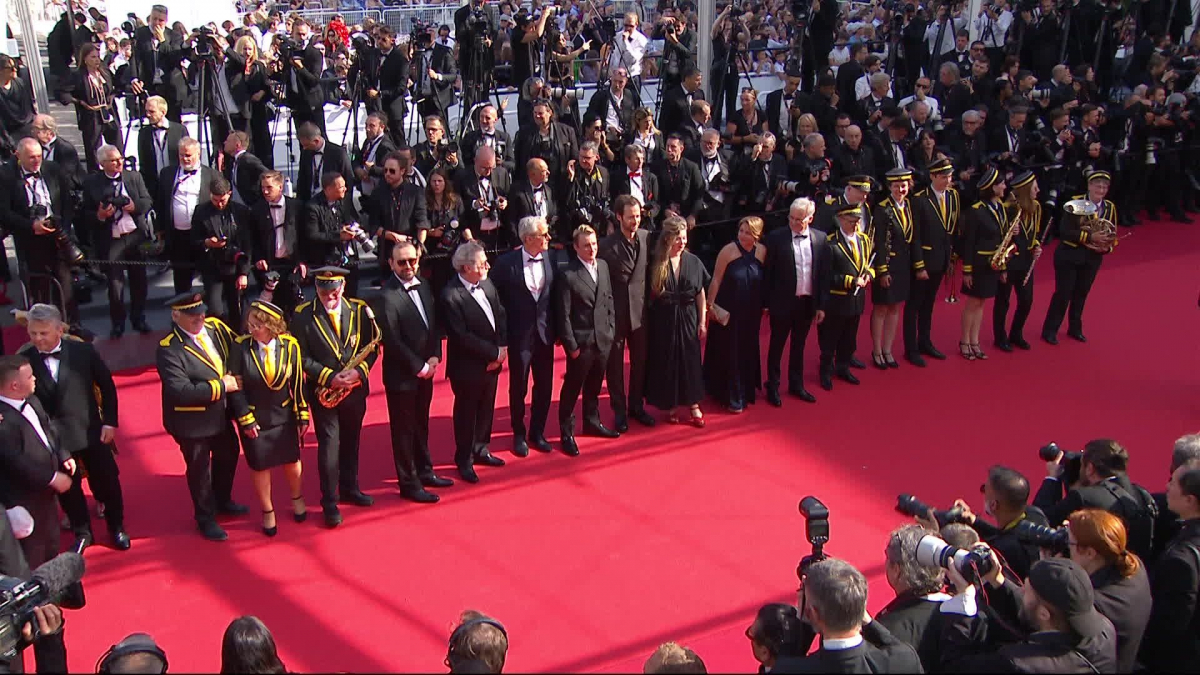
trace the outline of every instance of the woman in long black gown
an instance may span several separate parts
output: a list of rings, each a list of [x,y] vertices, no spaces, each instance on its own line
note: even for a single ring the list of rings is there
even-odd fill
[[[647,275],[648,286],[646,310],[649,361],[646,378],[645,397],[648,403],[669,413],[668,421],[674,425],[684,421],[676,412],[679,407],[690,407],[690,417],[685,421],[701,429],[706,423],[699,405],[705,394],[700,340],[704,337],[706,330],[706,289],[711,277],[697,256],[685,251],[688,237],[686,221],[674,215],[664,222]]]
[[[241,390],[231,393],[236,411],[250,410],[238,421],[243,435],[243,449],[263,514],[262,530],[268,536],[275,536],[277,529],[271,494],[271,468],[282,466],[291,491],[294,521],[303,522],[308,514],[301,491],[300,439],[309,425],[309,410],[302,391],[303,372],[298,342],[287,331],[283,310],[272,303],[257,300],[251,303],[247,316],[248,335],[239,338],[230,355],[230,372],[242,382]]]
[[[764,225],[761,217],[751,216],[740,220],[737,239],[723,247],[717,258],[712,282],[706,295],[710,300],[708,315],[709,326],[704,358],[704,373],[709,395],[721,402],[730,413],[741,413],[747,404],[753,404],[762,379],[760,360],[760,335],[763,301],[763,275],[766,247],[759,243]],[[728,312],[728,321],[723,325],[714,312],[714,304],[716,313]]]
[[[114,103],[115,90],[111,73],[103,64],[97,44],[87,43],[80,48],[78,59],[80,66],[72,78],[69,87],[64,93],[65,102],[75,104],[78,126],[82,135],[85,152],[85,171],[90,172],[97,170],[96,153],[100,146],[107,143],[125,151],[120,128],[120,121],[116,114]]]

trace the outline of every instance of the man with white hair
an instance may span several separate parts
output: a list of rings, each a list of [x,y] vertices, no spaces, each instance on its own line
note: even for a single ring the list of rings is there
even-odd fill
[[[51,115],[41,114],[34,118],[31,128],[33,137],[37,139],[43,148],[43,160],[54,162],[60,166],[67,177],[73,181],[79,180],[82,173],[82,167],[77,150],[72,143],[58,137],[56,120]]]

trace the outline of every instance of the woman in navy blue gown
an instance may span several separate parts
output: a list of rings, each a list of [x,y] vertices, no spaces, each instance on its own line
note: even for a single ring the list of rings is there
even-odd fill
[[[724,247],[718,255],[709,292],[709,328],[705,352],[704,369],[707,392],[731,413],[741,413],[747,404],[753,404],[762,380],[760,360],[760,332],[763,309],[763,283],[766,248],[759,242],[765,225],[760,217],[752,216],[740,220],[737,239]]]

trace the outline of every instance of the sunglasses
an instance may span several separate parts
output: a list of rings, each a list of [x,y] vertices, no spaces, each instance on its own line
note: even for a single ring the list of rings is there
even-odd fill
[[[403,258],[395,261],[396,265],[401,267],[414,266],[417,264],[418,260],[417,258]]]
[[[389,167],[384,169],[384,173],[389,175],[394,174],[399,174],[402,172],[398,169]]]

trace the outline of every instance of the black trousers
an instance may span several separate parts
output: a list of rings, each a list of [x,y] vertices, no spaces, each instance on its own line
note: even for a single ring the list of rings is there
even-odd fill
[[[630,412],[644,410],[644,389],[647,354],[647,337],[645,324],[623,336],[615,339],[607,358],[606,377],[612,410],[618,416],[623,416]],[[625,384],[624,358],[627,347],[629,352],[630,366],[628,391]]]
[[[938,289],[945,276],[945,270],[937,272],[929,271],[929,280],[913,279],[909,298],[903,308],[903,333],[905,352],[909,354],[917,354],[921,348],[932,346],[931,335],[932,314],[936,301]]]
[[[280,273],[280,278],[274,291],[270,297],[270,301],[284,310],[285,316],[290,320],[295,308],[298,304],[299,288],[293,281],[292,269],[297,265],[293,262],[286,260],[275,260],[272,264],[274,269]],[[254,273],[259,288],[258,292],[261,296],[265,289],[265,273],[256,269]]]
[[[39,534],[36,525],[34,534],[20,541],[22,552],[30,570],[34,570],[60,553],[59,531],[57,525],[57,510],[52,499],[39,500],[37,509],[32,503],[27,506],[36,523],[49,524],[48,528]],[[68,673],[64,634],[61,630],[57,635],[45,636],[36,640],[33,645],[34,655],[38,673]]]
[[[575,416],[574,411],[581,392],[583,397],[582,411],[585,424],[599,425],[599,394],[604,381],[605,370],[608,359],[608,353],[599,349],[596,344],[581,347],[578,358],[572,358],[568,355],[566,372],[560,392],[559,419],[561,433],[565,437],[574,435]]]
[[[393,140],[397,147],[409,146],[406,136],[406,129],[404,123],[407,112],[406,100],[402,95],[394,98],[381,99],[382,111],[388,115],[388,124]],[[418,131],[416,136],[421,137],[422,132]],[[402,146],[400,141],[404,141]],[[449,124],[448,120],[444,123]]]
[[[314,402],[311,407],[313,423],[318,443],[318,466],[320,487],[322,494],[321,503],[323,508],[336,507],[339,499],[339,491],[351,491],[359,489],[358,477],[360,436],[366,409],[365,385],[360,385],[335,408],[326,408],[316,401],[315,394],[308,399]]]
[[[242,301],[243,291],[237,288],[235,276],[215,276],[203,275],[203,280],[205,292],[205,301],[208,306],[208,315],[219,318],[232,328],[236,332],[240,332],[242,320]]]
[[[544,344],[535,336],[531,349],[510,351],[509,399],[511,422],[514,438],[529,436],[539,437],[543,436],[552,398],[554,355],[554,346]],[[528,429],[525,424],[525,400],[531,372],[533,384],[530,419]]]
[[[274,149],[270,125],[275,119],[267,114],[266,105],[251,105],[251,117],[248,125],[251,142],[250,151],[263,162],[264,166],[269,169],[274,169]]]
[[[115,265],[107,267],[109,308],[111,322],[114,327],[124,327],[127,315],[123,297],[127,274],[129,283],[130,299],[130,312],[134,323],[145,322],[145,307],[148,290],[147,267],[140,265],[125,267]],[[110,261],[127,261],[142,262],[145,258],[139,246],[146,240],[145,233],[139,229],[111,241],[106,259]]]
[[[455,463],[460,469],[472,466],[474,457],[483,453],[490,440],[492,429],[499,371],[487,371],[480,378],[462,379],[451,378],[451,385],[454,396],[452,411],[455,445]]]
[[[177,295],[191,290],[193,282],[198,272],[197,264],[206,254],[202,244],[193,243],[190,239],[190,232],[177,230],[169,230],[166,242],[166,250],[172,270],[174,290]],[[167,214],[163,217],[170,218],[172,214]],[[170,222],[166,227],[171,228]]]
[[[320,130],[323,138],[328,138],[326,130],[326,124],[323,107],[319,107],[314,110],[306,101],[300,100],[293,100],[288,102],[292,112],[292,120],[297,131],[301,125],[307,122],[313,122]]]
[[[216,435],[194,439],[176,439],[185,460],[187,482],[194,506],[195,519],[199,522],[214,521],[219,507],[232,501],[232,488],[239,455],[238,437],[231,421],[225,430]]]
[[[1007,282],[1000,280],[993,302],[993,331],[995,341],[1001,343],[1010,342],[1015,339],[1022,338],[1024,327],[1031,310],[1034,297],[1032,276],[1027,284],[1023,282],[1028,270],[1011,270],[1007,274]],[[1016,307],[1011,327],[1006,331],[1010,295],[1015,291]]]
[[[1068,318],[1068,330],[1075,332],[1082,332],[1082,316],[1086,300],[1103,260],[1103,255],[1084,249],[1071,249],[1060,243],[1054,254],[1055,288],[1042,329],[1043,336],[1057,334],[1065,314]]]
[[[767,363],[767,388],[778,391],[781,383],[781,360],[785,343],[790,339],[788,378],[789,390],[803,388],[803,365],[805,344],[815,315],[816,305],[813,296],[797,296],[789,299],[789,310],[781,313],[770,312],[770,333]]]
[[[105,124],[101,122],[99,113],[83,112],[85,113],[77,113],[78,126],[81,133],[85,152],[84,160],[86,169],[90,172],[92,168],[97,166],[96,159],[96,152],[102,144],[110,144],[124,151],[124,145],[122,141],[121,129],[119,121],[115,121],[109,124]]]
[[[124,508],[122,491],[119,479],[119,469],[110,446],[98,444],[73,453],[74,458],[81,469],[86,469],[88,482],[93,494],[97,500],[105,505],[105,520],[110,533],[123,529]],[[82,488],[82,471],[78,471],[69,490],[58,495],[59,502],[68,517],[75,536],[91,533],[90,515]]]
[[[823,374],[830,374],[835,367],[839,370],[847,369],[857,347],[857,334],[862,314],[843,316],[827,313],[823,322],[818,325],[818,341],[820,349],[820,366]]]
[[[25,260],[28,276],[28,292],[33,303],[45,303],[64,308],[66,321],[73,326],[78,325],[80,319],[78,307],[73,291],[73,277],[70,265],[56,254],[47,257],[33,256]]]
[[[420,477],[434,475],[428,443],[430,409],[434,388],[432,379],[418,379],[415,391],[387,391],[386,396],[393,455],[400,491],[403,495],[421,490]]]

